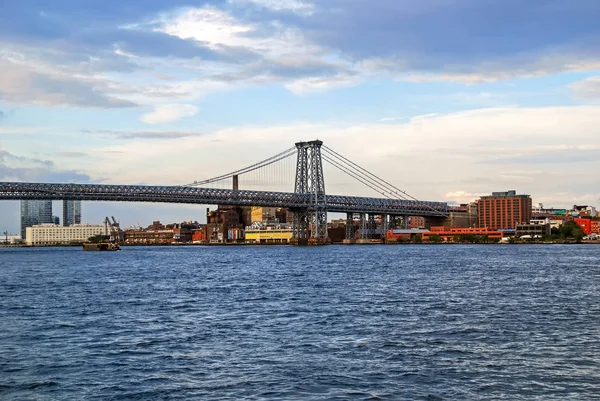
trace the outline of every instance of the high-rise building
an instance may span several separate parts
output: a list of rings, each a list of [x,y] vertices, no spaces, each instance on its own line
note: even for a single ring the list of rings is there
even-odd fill
[[[489,196],[484,196],[479,199],[477,211],[479,228],[484,228],[501,230],[502,229],[515,229],[518,224],[528,224],[532,217],[532,201],[529,195],[517,195],[515,190],[511,190],[504,192],[494,192]]]
[[[35,225],[52,223],[52,200],[22,200],[20,205],[21,209],[21,235],[24,240],[26,233],[26,228]]]
[[[63,211],[62,222],[63,226],[70,226],[78,224],[81,224],[81,201],[77,200],[78,201],[70,200],[63,200]]]

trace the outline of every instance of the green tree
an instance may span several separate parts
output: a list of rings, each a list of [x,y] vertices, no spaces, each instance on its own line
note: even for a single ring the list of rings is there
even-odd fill
[[[441,238],[438,234],[433,234],[429,236],[429,242],[434,243],[440,243],[442,239]]]
[[[96,236],[89,237],[88,240],[90,242],[95,243],[104,242],[108,241],[110,237],[105,235],[94,235]]]
[[[420,234],[416,234],[412,239],[412,242],[415,243],[422,243],[423,239],[422,241],[422,236]]]
[[[572,238],[579,242],[586,235],[576,222],[571,220],[566,222],[561,226],[559,230],[559,234],[561,238]]]

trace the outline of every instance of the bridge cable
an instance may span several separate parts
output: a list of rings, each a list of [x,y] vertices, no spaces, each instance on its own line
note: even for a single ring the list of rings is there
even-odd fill
[[[398,196],[392,188],[391,190],[389,185],[385,185],[381,183],[382,180],[377,181],[370,177],[362,171],[351,165],[343,160],[340,160],[340,157],[332,153],[327,152],[326,154],[329,156],[339,160],[338,163],[340,162],[348,169],[352,171],[363,179],[378,187],[378,192],[384,191],[390,194],[395,195],[394,198],[395,199],[401,198],[400,199],[409,201],[410,199],[403,195]],[[380,192],[384,195],[386,195],[382,192]],[[357,178],[353,176],[353,178]]]
[[[272,164],[292,156],[296,153],[296,147],[293,147],[286,150],[264,160],[233,172],[225,174],[205,180],[201,181],[196,181],[192,183],[184,185],[182,186],[189,186],[193,187],[215,182],[231,178],[235,175],[240,175],[245,174]]]
[[[379,192],[382,190],[379,188],[377,188],[362,180],[362,178],[351,171],[347,170],[346,168],[335,161],[330,159],[327,155],[322,154],[322,159],[334,167],[338,169],[360,182],[377,192],[390,199],[396,199],[391,197],[384,192]]]
[[[445,216],[445,214],[436,209],[425,202],[421,201],[386,181],[346,158],[337,152],[326,146],[322,145],[326,152],[332,155],[334,155],[343,160],[348,164],[354,166],[354,170],[358,170],[364,175],[369,175],[373,177],[377,180],[383,183],[381,186],[385,183],[388,188],[392,188],[396,191],[388,191],[395,195],[399,196],[407,200],[406,197],[423,205],[435,212],[441,215]]]

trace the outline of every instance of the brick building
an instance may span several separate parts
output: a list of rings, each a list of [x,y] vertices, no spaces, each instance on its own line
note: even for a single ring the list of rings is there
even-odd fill
[[[499,229],[515,229],[518,224],[528,224],[532,216],[532,201],[530,195],[517,195],[515,190],[511,190],[504,192],[494,192],[489,196],[484,196],[479,199],[477,204],[478,218],[478,225],[480,228]]]

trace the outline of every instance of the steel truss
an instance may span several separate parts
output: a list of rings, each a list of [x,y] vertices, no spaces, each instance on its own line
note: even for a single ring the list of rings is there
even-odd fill
[[[316,209],[315,200],[310,193],[298,193],[240,190],[174,186],[112,185],[86,184],[65,184],[6,182],[0,182],[0,200],[17,200],[36,199],[133,202],[178,203],[212,205],[217,204],[228,205],[278,207],[294,209]],[[441,202],[414,201],[332,195],[327,195],[325,209],[329,212],[388,214],[398,216],[413,216],[438,217],[449,213],[448,204]]]
[[[325,192],[325,188],[321,154],[322,141],[301,142],[296,143],[297,153],[297,162],[295,182],[295,193],[299,195],[306,196],[309,200],[309,205],[305,208],[297,208],[293,209],[294,217],[294,241],[299,244],[322,244],[327,243],[328,238],[327,229],[327,197]]]

